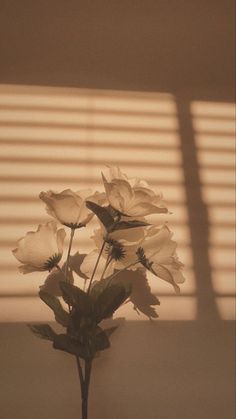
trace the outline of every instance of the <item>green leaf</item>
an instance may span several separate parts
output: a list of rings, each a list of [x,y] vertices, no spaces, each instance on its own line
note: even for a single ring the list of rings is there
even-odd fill
[[[110,229],[113,225],[114,224],[114,220],[108,209],[97,204],[91,201],[86,201],[86,204],[87,208],[91,210],[99,219],[105,227],[107,231],[110,231]]]
[[[89,297],[88,294],[81,290],[80,288],[68,283],[61,281],[60,283],[60,287],[62,291],[62,295],[65,302],[77,310],[79,313],[84,315],[89,313],[91,310],[91,302]]]
[[[65,327],[67,327],[69,323],[69,315],[63,308],[58,298],[53,295],[46,292],[40,289],[39,294],[40,298],[53,310],[55,317],[56,321],[60,324]]]
[[[29,324],[28,326],[33,333],[38,337],[45,340],[54,341],[56,334],[52,328],[47,324],[37,324],[31,325]]]
[[[132,220],[128,221],[121,221],[113,225],[112,231],[128,229],[134,228],[141,227],[149,226],[150,224],[146,222],[137,220]]]
[[[98,323],[103,319],[107,318],[112,316],[113,314],[128,297],[131,292],[131,288],[127,288],[123,286],[119,285],[112,285],[106,287],[102,293],[100,294],[95,302],[95,313],[96,319]]]

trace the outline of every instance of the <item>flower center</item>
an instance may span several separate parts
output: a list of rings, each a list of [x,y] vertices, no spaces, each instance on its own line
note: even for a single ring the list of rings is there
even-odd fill
[[[45,269],[43,270],[47,270],[49,271],[58,264],[60,260],[62,255],[60,254],[55,254],[49,258],[45,263],[43,267]]]

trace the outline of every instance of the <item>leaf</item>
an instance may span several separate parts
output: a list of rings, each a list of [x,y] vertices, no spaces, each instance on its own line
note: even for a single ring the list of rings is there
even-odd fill
[[[129,221],[121,221],[113,225],[112,231],[114,231],[128,229],[134,228],[141,227],[149,226],[150,224],[146,222],[137,220],[133,220]]]
[[[89,296],[83,291],[80,288],[68,283],[62,282],[60,282],[60,287],[62,291],[62,295],[65,302],[74,308],[81,314],[86,314],[90,312],[91,311],[91,307],[90,300]]]
[[[105,329],[103,329],[104,333],[108,336],[106,337],[110,337],[113,333],[118,327],[119,326],[113,326],[113,327]]]
[[[92,301],[96,301],[99,296],[104,290],[108,285],[110,280],[108,279],[110,278],[106,278],[98,281],[94,281],[92,284],[90,291],[90,297],[94,300]]]
[[[175,292],[178,294],[180,293],[180,289],[178,285],[176,284],[170,271],[164,266],[160,264],[151,264],[151,266],[149,270],[156,276],[171,284],[174,288]]]
[[[38,337],[45,340],[54,341],[56,334],[52,328],[47,324],[39,324],[31,325],[29,324],[28,326],[33,333]]]
[[[75,341],[73,342],[71,338],[68,335],[64,334],[59,334],[54,337],[53,343],[53,347],[56,349],[62,350],[71,354],[76,355],[80,355],[80,351],[81,353],[79,346]]]
[[[56,270],[54,270],[49,273],[43,285],[40,286],[40,289],[50,294],[54,295],[58,297],[62,295],[62,293],[59,284],[60,281],[64,281],[66,280],[64,275],[62,271]],[[67,275],[67,279],[70,283],[74,283],[72,272],[73,271],[69,270]]]
[[[146,273],[146,269],[142,268],[134,271],[130,270],[126,270],[120,273],[117,273],[116,277],[113,280],[113,284],[117,284],[125,286],[133,289],[129,297],[130,302],[134,304],[135,309],[136,309],[144,314],[149,318],[157,318],[158,316],[154,307],[151,306],[155,306],[160,305],[160,302],[155,294],[152,293],[147,278]]]
[[[40,289],[39,294],[40,298],[53,310],[55,317],[56,321],[60,324],[65,327],[67,327],[69,323],[69,315],[63,308],[58,298],[53,295],[46,292]]]
[[[117,285],[111,285],[104,289],[104,290],[98,297],[95,303],[95,313],[96,319],[98,323],[103,319],[107,318],[112,316],[113,314],[128,297],[131,292],[131,288],[127,289],[123,286]]]
[[[105,331],[100,328],[98,328],[98,331],[95,337],[95,347],[96,351],[99,351],[104,350],[110,347],[110,344],[108,336],[105,332]]]
[[[91,342],[91,339],[86,341],[85,343],[81,343],[81,342],[77,340],[71,339],[69,335],[65,334],[60,334],[55,336],[53,343],[53,347],[55,348],[80,357],[84,359],[90,359],[94,357],[96,351],[95,347],[94,342]]]
[[[110,231],[111,226],[114,224],[114,220],[109,210],[91,201],[86,201],[86,204],[87,208],[91,210],[99,219],[105,227],[107,231]]]
[[[147,278],[146,273],[143,269],[135,270],[135,273],[130,273],[131,278],[132,282],[132,292],[130,297],[130,301],[134,304],[134,307],[150,318],[158,318],[158,314],[153,306],[160,305],[160,302],[156,295],[152,294]]]

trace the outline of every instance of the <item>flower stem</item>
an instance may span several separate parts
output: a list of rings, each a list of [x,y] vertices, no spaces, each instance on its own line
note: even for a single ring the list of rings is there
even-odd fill
[[[87,291],[88,295],[89,294],[92,283],[97,267],[103,251],[106,243],[106,240],[104,240],[99,253],[96,263],[94,267],[93,271],[89,284]]]
[[[82,409],[82,419],[88,419],[88,400],[89,388],[91,372],[92,364],[92,359],[87,359],[85,360],[84,371],[84,377],[83,375],[82,368],[81,366],[79,357],[76,357],[79,375],[81,388]]]
[[[73,228],[71,228],[71,231],[69,244],[67,258],[65,268],[65,274],[66,278],[68,277],[69,261],[71,249],[74,235],[75,231],[75,229]],[[68,282],[68,279],[67,280]]]
[[[80,359],[77,355],[76,358],[77,364],[79,376],[81,385],[81,389],[82,391],[83,381],[84,383],[83,374],[82,367],[80,363]]]
[[[108,255],[104,268],[101,276],[100,280],[102,280],[106,271],[106,270],[111,262],[113,258]]]

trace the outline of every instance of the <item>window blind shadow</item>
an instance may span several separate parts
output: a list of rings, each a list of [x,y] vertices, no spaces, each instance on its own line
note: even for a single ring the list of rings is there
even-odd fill
[[[232,310],[221,311],[221,301],[225,298],[232,299],[232,286],[219,284],[217,276],[232,277],[233,261],[221,265],[217,264],[211,253],[223,252],[228,259],[233,250],[232,229],[234,221],[231,216],[221,217],[215,210],[232,212],[233,205],[232,192],[233,185],[232,170],[234,162],[227,157],[233,152],[228,144],[232,141],[232,107],[226,104],[223,113],[211,112],[211,118],[218,126],[209,126],[208,113],[195,114],[192,110],[193,104],[171,94],[102,91],[96,90],[16,86],[0,86],[1,125],[0,138],[1,151],[0,196],[2,203],[0,211],[1,247],[0,275],[0,303],[3,308],[0,321],[26,321],[26,312],[23,307],[27,306],[27,321],[30,312],[32,319],[46,319],[51,314],[36,303],[38,286],[44,282],[44,275],[40,273],[23,276],[17,272],[17,263],[11,253],[18,238],[35,229],[39,223],[49,219],[44,210],[44,206],[37,198],[40,191],[51,189],[60,191],[66,188],[77,190],[89,187],[101,189],[100,174],[106,165],[118,165],[130,176],[145,178],[152,186],[163,192],[166,203],[173,214],[167,217],[179,246],[179,255],[185,264],[186,282],[183,286],[181,296],[175,296],[166,284],[149,277],[149,281],[156,294],[162,297],[162,304],[159,312],[161,319],[194,320],[207,316],[215,319],[232,318]],[[81,231],[75,241],[74,250],[88,251],[92,246],[87,237],[95,225],[93,220],[87,232]],[[214,157],[217,153],[222,156],[222,139],[224,137],[228,155],[218,160]],[[198,128],[194,126],[195,117],[206,123],[201,128],[201,140]],[[126,308],[128,319],[134,319],[132,308]],[[163,218],[153,216],[153,222],[164,222]],[[223,200],[217,191],[222,191],[228,198]],[[213,175],[220,170],[224,175],[217,178]],[[220,231],[223,232],[224,240],[219,242]],[[210,155],[213,159],[205,158],[205,154]],[[206,153],[199,157],[202,149]],[[203,142],[202,135],[208,139]],[[209,198],[213,193],[214,199]]]

